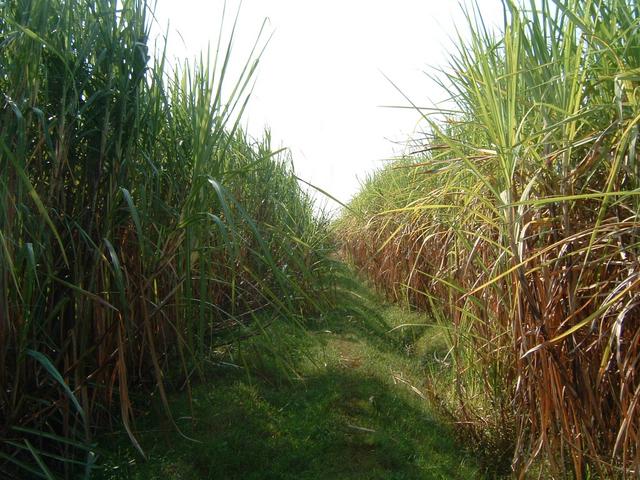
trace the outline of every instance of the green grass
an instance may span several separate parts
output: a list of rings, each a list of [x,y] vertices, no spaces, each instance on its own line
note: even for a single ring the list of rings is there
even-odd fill
[[[213,369],[214,381],[193,388],[193,415],[186,394],[178,393],[171,396],[171,406],[183,432],[196,441],[181,438],[158,410],[142,421],[139,436],[149,455],[149,461],[144,462],[120,435],[106,441],[113,446],[102,463],[102,479],[198,479],[203,478],[276,479],[462,479],[478,477],[478,465],[455,444],[452,430],[434,416],[422,395],[425,362],[418,361],[443,348],[436,326],[421,327],[418,335],[401,328],[388,333],[393,327],[408,323],[425,323],[424,316],[393,307],[380,305],[368,294],[365,301],[372,302],[376,310],[345,310],[316,321],[310,336],[291,338],[298,346],[297,364],[298,380],[287,380],[270,358],[244,345],[245,354],[252,363],[250,375],[242,368],[220,366]],[[243,363],[236,354],[231,361]],[[278,335],[292,335],[279,330]]]

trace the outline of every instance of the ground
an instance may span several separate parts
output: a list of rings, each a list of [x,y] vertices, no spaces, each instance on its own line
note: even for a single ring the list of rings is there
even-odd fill
[[[268,355],[268,338],[255,339],[253,348],[244,347],[242,354],[212,368],[212,379],[193,388],[191,409],[185,392],[176,392],[170,397],[173,414],[184,436],[180,435],[159,408],[138,421],[138,437],[149,459],[145,461],[134,451],[122,432],[101,440],[108,448],[103,454],[99,476],[105,479],[396,479],[466,479],[479,477],[477,464],[456,444],[451,428],[434,414],[426,400],[423,382],[425,360],[442,349],[441,332],[433,325],[393,328],[403,324],[425,324],[425,316],[377,303],[375,309],[339,312],[330,317],[311,322],[308,335],[292,334],[274,328],[270,335],[291,335],[294,353]],[[283,375],[283,365],[294,366],[297,374]]]

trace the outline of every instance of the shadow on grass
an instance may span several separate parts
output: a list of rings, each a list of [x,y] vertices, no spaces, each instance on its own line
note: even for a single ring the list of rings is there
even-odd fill
[[[196,441],[182,438],[167,419],[158,402],[151,402],[152,412],[138,421],[139,439],[149,456],[148,462],[141,462],[123,433],[101,442],[108,450],[98,476],[105,479],[386,479],[470,479],[479,477],[476,463],[456,445],[451,430],[432,416],[427,404],[406,384],[393,380],[398,373],[404,379],[420,381],[420,361],[406,354],[407,335],[400,329],[390,334],[392,327],[407,320],[401,310],[392,311],[361,285],[346,285],[331,313],[307,321],[308,332],[293,331],[285,325],[274,325],[269,333],[245,343],[233,360],[246,368],[213,367],[208,382],[194,387],[192,405],[183,392],[172,395],[171,410],[182,432]],[[279,364],[285,357],[296,368],[299,380],[285,374]],[[286,354],[273,350],[287,343]]]
[[[318,318],[311,319],[307,325],[310,330],[316,332],[324,330],[328,330],[336,334],[344,335],[353,339],[363,341],[382,351],[397,353],[403,343],[397,334],[389,335],[390,330],[396,325],[391,325],[385,317],[383,308],[378,297],[351,273],[342,277],[339,290],[336,294],[337,301],[331,312]]]
[[[120,453],[119,461],[106,466],[103,478],[138,478],[196,479],[205,478],[248,479],[376,479],[474,478],[474,469],[468,459],[458,451],[448,430],[429,417],[400,390],[369,376],[364,376],[357,371],[337,367],[287,388],[276,388],[262,382],[228,378],[226,382],[198,387],[194,393],[194,421],[184,397],[178,398],[172,406],[184,432],[200,443],[180,438],[169,423],[161,420],[158,428],[142,433],[142,444],[150,447],[150,461],[142,465],[131,465],[127,456],[134,457],[130,449]]]

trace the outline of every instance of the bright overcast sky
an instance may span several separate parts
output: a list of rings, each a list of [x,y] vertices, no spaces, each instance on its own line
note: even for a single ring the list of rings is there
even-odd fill
[[[274,147],[285,146],[290,149],[297,175],[345,202],[358,190],[359,180],[402,151],[402,147],[392,142],[402,142],[419,129],[419,115],[415,110],[380,108],[385,105],[409,105],[403,97],[383,75],[387,76],[417,105],[428,106],[444,97],[424,72],[446,65],[456,28],[464,32],[467,28],[459,2],[451,0],[244,0],[240,12],[239,30],[234,48],[236,65],[240,65],[248,53],[264,19],[268,18],[266,33],[273,36],[260,62],[255,89],[243,122],[251,134],[258,136],[265,126],[271,128]],[[156,19],[163,30],[169,20],[169,57],[194,58],[209,45],[215,46],[220,25],[223,0],[157,0]],[[477,0],[483,19],[489,23],[499,22],[502,17],[501,0]],[[231,24],[238,7],[238,0],[227,0],[227,25]]]

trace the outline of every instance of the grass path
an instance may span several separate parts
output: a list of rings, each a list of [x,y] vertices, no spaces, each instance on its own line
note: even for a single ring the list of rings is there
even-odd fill
[[[422,359],[441,348],[436,327],[423,327],[419,333],[402,334],[400,329],[387,333],[401,323],[422,323],[425,319],[395,307],[377,306],[375,310],[336,314],[332,318],[316,321],[310,336],[290,336],[296,348],[297,379],[286,380],[273,357],[246,352],[243,357],[233,359],[237,364],[250,363],[251,377],[242,368],[225,366],[214,369],[212,381],[193,389],[193,416],[185,394],[172,396],[172,408],[184,433],[198,442],[192,442],[179,436],[158,410],[139,422],[141,441],[151,460],[141,463],[122,435],[111,442],[119,447],[111,451],[104,462],[103,478],[170,479],[465,479],[478,477],[477,465],[456,446],[450,430],[433,416],[426,401],[421,398]],[[257,345],[255,351],[264,351],[265,344]]]

